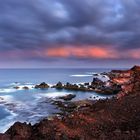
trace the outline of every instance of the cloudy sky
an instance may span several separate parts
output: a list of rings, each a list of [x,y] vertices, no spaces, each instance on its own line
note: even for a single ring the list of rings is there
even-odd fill
[[[140,0],[0,0],[0,68],[32,68],[65,67],[128,67],[136,64],[140,64]]]

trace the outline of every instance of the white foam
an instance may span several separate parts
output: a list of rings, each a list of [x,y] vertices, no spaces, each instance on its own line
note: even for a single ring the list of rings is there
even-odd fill
[[[2,97],[2,101],[8,102],[12,102],[13,101],[13,97],[10,95],[3,95],[5,96],[0,96],[1,99]]]
[[[16,121],[15,119],[14,121],[14,116],[10,116],[6,117],[6,118],[1,120],[0,123],[0,127],[1,125],[0,129],[0,133],[3,133],[9,129]]]
[[[90,77],[93,76],[88,74],[86,75],[82,75],[79,74],[75,75],[70,75],[70,77]]]
[[[0,127],[1,125],[0,129],[0,133],[4,133],[6,131],[16,122],[15,118],[17,115],[18,114],[11,112],[13,111],[9,111],[9,110],[5,108],[6,111],[10,113],[10,115],[1,120],[0,121]]]
[[[28,87],[29,89],[33,89],[34,87],[34,85],[30,85],[26,84],[28,85],[21,85],[17,87],[20,87],[16,90],[24,90],[24,87]]]
[[[6,93],[15,92],[16,90],[17,89],[10,88],[6,88],[4,89],[0,89],[0,93]]]
[[[88,74],[93,76],[94,75],[99,73],[91,72],[85,72]]]
[[[53,92],[51,93],[46,93],[38,94],[42,97],[55,98],[62,96],[68,95],[70,93],[64,92]]]
[[[110,81],[109,80],[110,78],[106,75],[99,74],[96,76],[92,76],[95,78],[97,78],[103,81],[104,82]]]
[[[7,84],[11,86],[17,86],[21,84],[19,82],[15,82],[13,83]]]

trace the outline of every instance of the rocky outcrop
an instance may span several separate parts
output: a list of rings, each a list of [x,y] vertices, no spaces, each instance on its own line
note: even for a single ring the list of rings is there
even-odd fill
[[[68,90],[81,91],[94,91],[87,86],[88,84],[89,86],[89,83],[81,84],[72,84],[67,82],[67,83],[63,85],[60,81],[59,83],[58,83],[54,86],[51,88],[62,89]]]
[[[107,140],[128,139],[126,140],[140,139],[140,102],[139,104],[140,98],[140,93],[133,93],[135,94],[130,94],[121,98],[121,100],[115,99],[117,98],[95,101],[79,101],[75,103],[71,104],[71,112],[61,115],[57,117],[53,117],[49,120],[50,119],[45,119],[36,124],[32,126],[28,124],[22,123],[16,123],[4,134],[0,134],[0,139],[7,140],[63,140],[82,140],[80,139],[91,140],[93,139],[98,140]]]
[[[91,84],[91,85],[94,89],[97,88],[101,88],[105,86],[105,82],[104,82],[101,80],[97,78],[93,78],[93,80]]]
[[[61,89],[63,88],[63,84],[60,82],[57,83],[57,84],[52,87],[52,88]]]
[[[40,84],[35,86],[35,88],[45,89],[49,88],[49,85],[44,82]]]
[[[0,139],[3,140],[82,140],[80,139],[87,140],[139,140],[140,138],[140,96],[140,67],[136,66],[131,69],[123,71],[113,71],[108,74],[110,76],[109,87],[118,88],[117,86],[121,86],[121,89],[117,95],[117,96],[110,99],[93,101],[88,100],[73,102],[69,102],[55,101],[52,103],[61,108],[62,114],[55,116],[50,119],[44,119],[38,123],[34,125],[23,123],[16,123],[8,130],[4,134],[0,134]],[[71,87],[71,85],[67,84],[68,87]],[[77,86],[72,86],[73,89]],[[123,83],[122,81],[121,77],[123,79]],[[118,99],[118,94],[120,96]],[[101,84],[96,84],[99,85]]]
[[[111,81],[111,83],[114,83],[121,86],[122,89],[118,94],[119,99],[120,97],[130,93],[135,93],[140,91],[140,68],[139,66],[135,66],[129,70],[113,71],[112,71],[110,75]]]

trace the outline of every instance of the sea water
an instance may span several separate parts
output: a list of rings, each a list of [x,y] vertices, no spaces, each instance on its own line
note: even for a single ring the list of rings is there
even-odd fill
[[[63,96],[69,94],[76,94],[76,98],[72,100],[92,99],[90,98],[92,97],[105,98],[108,96],[98,95],[97,93],[93,92],[71,91],[62,90],[58,90],[51,88],[45,90],[37,89],[33,88],[36,84],[40,84],[41,82],[45,82],[48,84],[53,85],[60,81],[65,84],[65,83],[69,82],[70,83],[80,83],[91,82],[93,78],[93,74],[95,73],[99,73],[109,71],[109,69],[0,69],[0,132],[5,132],[13,123],[17,121],[24,122],[29,122],[33,124],[37,122],[45,117],[52,115],[58,112],[59,111],[55,106],[51,104],[51,100],[56,98],[60,96]],[[25,86],[29,87],[29,90],[24,90],[23,87]],[[19,87],[19,89],[14,89],[15,85]]]

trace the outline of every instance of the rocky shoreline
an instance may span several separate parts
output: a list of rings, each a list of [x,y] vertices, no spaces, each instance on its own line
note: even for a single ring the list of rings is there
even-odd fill
[[[114,70],[108,73],[102,74],[109,77],[108,81],[103,81],[94,76],[92,83],[85,83],[80,85],[67,83],[64,85],[60,82],[53,86],[51,88],[73,90],[91,91],[95,91],[101,94],[112,94],[116,96],[110,99],[100,100],[90,100],[74,101],[70,101],[77,95],[68,94],[70,95],[60,97],[58,100],[52,101],[52,104],[56,105],[61,111],[60,113],[53,117],[46,118],[34,125],[23,123],[17,122],[3,134],[0,134],[0,140],[97,140],[126,140],[135,140],[140,139],[140,78],[140,66],[135,66],[128,70]],[[50,88],[48,84],[44,83],[35,86],[35,88],[42,88],[40,89]]]

